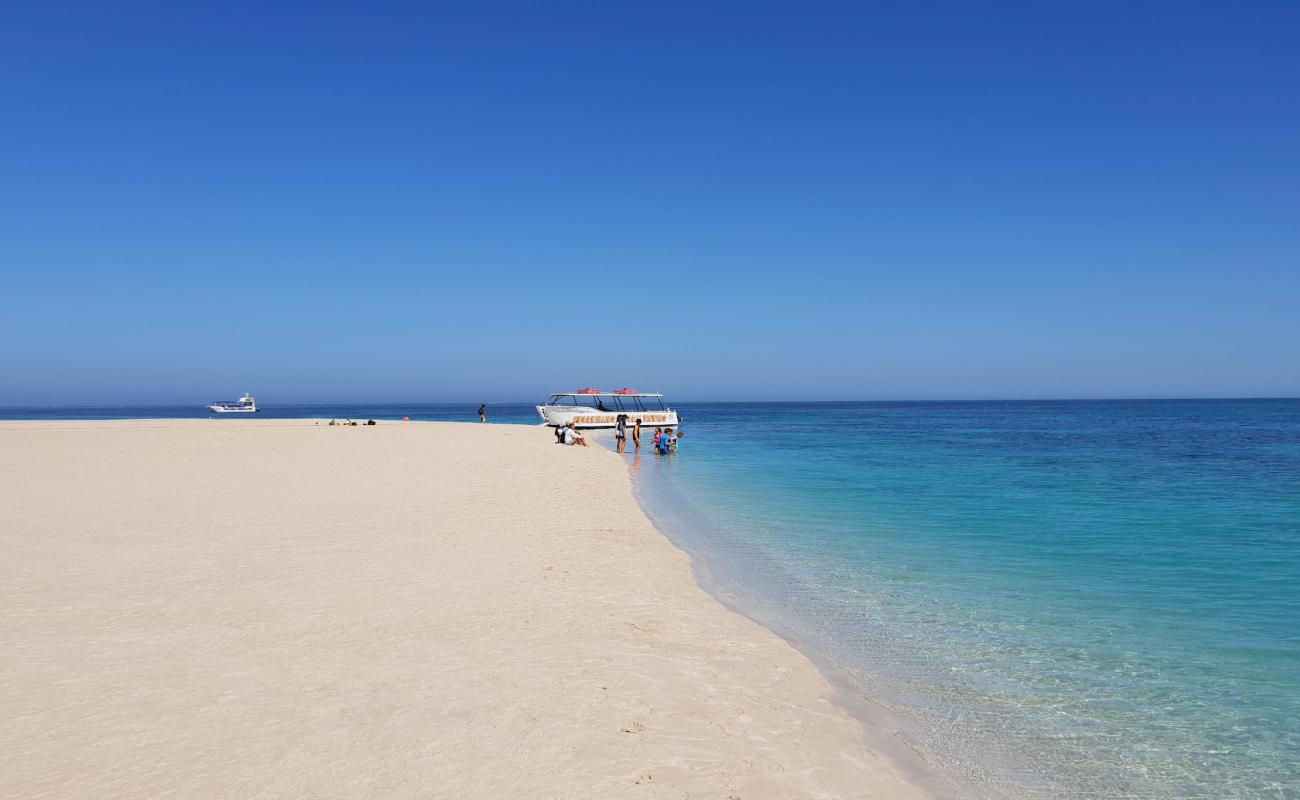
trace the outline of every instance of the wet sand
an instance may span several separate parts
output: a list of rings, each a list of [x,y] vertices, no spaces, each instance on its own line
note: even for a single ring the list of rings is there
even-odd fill
[[[655,530],[636,505],[623,463],[603,448],[557,447],[550,431],[526,426],[391,422],[372,427],[336,428],[301,420],[0,421],[0,798],[163,797],[911,798],[923,796],[884,758],[865,746],[860,724],[832,701],[832,690],[811,662],[781,638],[716,602],[695,584],[687,557]]]

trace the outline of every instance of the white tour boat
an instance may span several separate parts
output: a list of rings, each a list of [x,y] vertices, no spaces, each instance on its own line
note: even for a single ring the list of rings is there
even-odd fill
[[[545,404],[536,407],[544,424],[554,427],[563,426],[572,421],[577,429],[614,428],[620,414],[626,415],[626,426],[631,427],[639,418],[643,426],[658,427],[679,425],[679,416],[675,410],[664,405],[661,394],[641,392],[628,388],[607,392],[592,388],[584,388],[573,392],[552,394]]]
[[[219,401],[207,406],[211,411],[217,413],[253,413],[258,411],[254,398],[250,394],[246,393],[236,401]]]

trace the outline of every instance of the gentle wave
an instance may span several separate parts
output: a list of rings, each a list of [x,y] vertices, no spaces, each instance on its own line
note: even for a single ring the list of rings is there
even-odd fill
[[[684,408],[686,435],[675,457],[629,456],[644,505],[672,538],[700,559],[718,586],[757,618],[825,654],[856,687],[906,720],[905,736],[982,796],[1081,798],[1300,798],[1300,474],[1300,401],[1217,402],[892,404],[719,404]]]

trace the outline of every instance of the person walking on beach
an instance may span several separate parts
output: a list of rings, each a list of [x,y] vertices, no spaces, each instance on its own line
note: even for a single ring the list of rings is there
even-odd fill
[[[478,414],[482,423],[486,423],[486,408],[485,404],[481,404],[478,410]]]
[[[624,452],[626,444],[626,422],[627,416],[624,414],[619,414],[616,418],[615,433],[616,443],[618,452]]]
[[[633,440],[636,448],[638,451],[641,445],[640,438],[640,433],[642,421],[641,418],[636,418],[633,428]]]

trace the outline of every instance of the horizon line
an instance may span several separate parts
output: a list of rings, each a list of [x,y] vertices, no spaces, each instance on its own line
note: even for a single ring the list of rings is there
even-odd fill
[[[1034,397],[936,398],[819,399],[776,399],[754,400],[732,399],[687,399],[673,402],[698,404],[707,403],[783,404],[794,403],[817,404],[846,403],[877,404],[894,403],[1024,403],[1047,402],[1192,402],[1223,401],[1299,401],[1300,395],[1263,395],[1207,396],[1178,396]],[[353,401],[303,402],[304,401],[258,404],[263,408],[274,408],[278,406],[310,406],[319,407],[460,405],[475,406],[481,404],[534,406],[539,404],[534,401],[506,400],[456,400],[384,401],[365,400]],[[159,403],[135,403],[101,402],[69,404],[24,404],[0,405],[0,410],[21,409],[60,409],[67,410],[101,408],[172,408],[189,407],[191,402]],[[193,406],[204,407],[210,402],[194,401]]]

